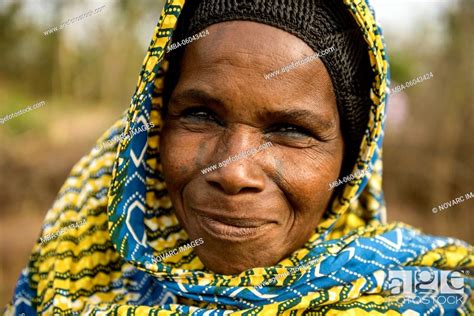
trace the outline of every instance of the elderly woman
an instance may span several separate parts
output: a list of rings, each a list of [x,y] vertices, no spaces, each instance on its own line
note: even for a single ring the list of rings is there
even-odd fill
[[[459,240],[426,236],[401,223],[386,224],[383,195],[381,149],[389,80],[388,64],[381,34],[369,5],[363,0],[312,1],[304,0],[287,1],[277,0],[243,1],[207,0],[193,1],[168,0],[148,50],[128,114],[99,139],[98,146],[73,169],[47,217],[28,264],[23,271],[7,314],[214,315],[400,315],[470,314],[473,306],[469,301],[473,284],[467,269],[474,266],[473,248]],[[55,233],[85,219],[84,224]],[[119,139],[112,147],[110,140]]]

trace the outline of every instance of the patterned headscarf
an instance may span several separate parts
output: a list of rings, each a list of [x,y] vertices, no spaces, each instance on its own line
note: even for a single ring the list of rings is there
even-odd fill
[[[164,54],[185,0],[168,0],[155,30],[128,113],[102,136],[94,149],[75,166],[46,217],[40,237],[35,245],[28,264],[20,276],[12,302],[6,307],[6,314],[47,315],[111,314],[116,315],[301,315],[333,315],[344,311],[351,315],[411,315],[468,314],[472,312],[471,293],[474,283],[472,278],[463,275],[463,300],[450,304],[430,303],[420,300],[394,300],[386,284],[391,271],[436,273],[440,271],[474,267],[474,252],[472,247],[456,239],[427,236],[401,223],[385,224],[385,209],[382,188],[382,170],[381,149],[389,81],[388,63],[380,29],[375,22],[373,11],[365,0],[342,0],[358,24],[366,42],[375,78],[370,95],[372,103],[367,131],[362,141],[357,165],[353,166],[353,173],[360,171],[363,177],[350,180],[336,197],[312,236],[304,246],[274,266],[253,268],[236,275],[220,275],[206,269],[189,244],[188,235],[178,223],[164,182],[159,152],[163,79],[168,67]],[[101,146],[104,142],[113,143],[114,138],[120,142],[114,146]],[[172,256],[162,255],[179,248],[183,250]],[[440,297],[444,294],[434,293],[431,297]]]

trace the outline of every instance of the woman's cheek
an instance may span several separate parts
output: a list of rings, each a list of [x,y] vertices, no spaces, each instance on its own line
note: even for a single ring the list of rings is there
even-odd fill
[[[336,178],[340,171],[341,159],[335,159],[335,157],[322,151],[315,151],[307,149],[292,149],[291,152],[287,152],[282,154],[281,158],[276,160],[277,171],[282,183],[286,184],[285,190],[291,191],[291,195],[296,197],[298,202],[305,201],[312,203],[320,203],[324,204],[330,198],[330,194],[327,189],[328,184]]]
[[[202,135],[198,133],[194,133],[170,126],[163,129],[161,143],[160,147],[161,159],[166,182],[170,181],[175,182],[180,181],[184,181],[200,170],[199,165],[202,164],[205,159],[207,151],[206,145],[206,141]]]
[[[160,149],[161,163],[163,167],[163,172],[166,178],[173,179],[178,175],[183,175],[183,170],[182,166],[189,166],[187,161],[191,155],[184,155],[185,147],[184,149],[183,142],[179,142],[179,134],[171,127],[165,125],[165,128],[163,128],[161,138]],[[188,152],[190,153],[194,152],[192,148],[188,147]],[[187,145],[192,147],[192,142]]]

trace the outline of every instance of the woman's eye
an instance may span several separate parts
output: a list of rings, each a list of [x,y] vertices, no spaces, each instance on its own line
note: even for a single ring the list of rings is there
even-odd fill
[[[216,119],[214,114],[210,111],[206,109],[198,108],[191,108],[183,111],[181,115],[184,118],[194,119],[196,120],[215,121]]]
[[[288,135],[292,137],[302,137],[300,136],[309,137],[313,137],[311,133],[312,132],[310,132],[304,128],[297,126],[289,124],[285,124],[283,125],[279,125],[274,128],[273,131],[280,134]]]

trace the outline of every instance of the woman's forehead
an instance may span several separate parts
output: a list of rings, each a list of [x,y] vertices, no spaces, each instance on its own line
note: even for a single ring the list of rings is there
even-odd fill
[[[177,86],[179,92],[185,85],[187,89],[207,90],[211,94],[220,94],[223,99],[235,99],[235,95],[229,95],[229,90],[236,92],[242,92],[247,100],[255,96],[259,98],[258,103],[263,99],[276,100],[288,103],[312,101],[318,103],[334,97],[331,80],[325,66],[319,58],[293,68],[277,77],[268,79],[266,74],[314,54],[313,50],[300,39],[286,32],[270,26],[253,22],[239,21],[215,24],[208,28],[209,35],[194,42],[186,47],[181,63],[179,82]]]
[[[248,21],[230,21],[214,24],[208,27],[209,35],[190,44],[189,47],[197,47],[200,49],[196,53],[204,60],[214,61],[229,58],[230,55],[233,60],[237,60],[244,64],[247,63],[253,67],[257,67],[261,64],[266,65],[276,62],[278,66],[309,55],[314,54],[314,52],[304,41],[293,35],[287,32],[275,27],[260,23]]]

